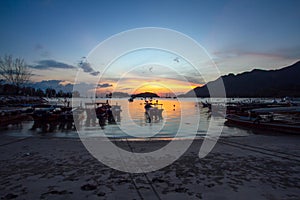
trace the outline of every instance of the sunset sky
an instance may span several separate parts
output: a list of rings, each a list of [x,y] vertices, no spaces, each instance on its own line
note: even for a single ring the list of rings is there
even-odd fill
[[[22,57],[33,69],[33,81],[50,80],[61,80],[74,83],[76,74],[78,70],[84,71],[86,77],[81,79],[87,83],[97,81],[102,71],[96,67],[84,62],[89,62],[88,57],[98,44],[115,34],[132,29],[146,27],[158,27],[175,30],[190,37],[202,46],[217,67],[221,75],[231,73],[239,73],[257,68],[264,69],[275,69],[289,65],[299,60],[300,56],[300,0],[213,0],[209,1],[199,0],[163,0],[109,1],[99,0],[95,1],[45,0],[0,0],[0,24],[1,28],[0,43],[0,56],[10,54],[16,57]],[[141,87],[150,91],[149,85],[153,84],[153,91],[174,90],[179,93],[185,92],[194,87],[206,83],[201,78],[197,78],[194,72],[186,70],[184,76],[189,77],[188,83],[173,74],[173,67],[177,70],[184,69],[189,65],[184,59],[180,58],[180,62],[174,61],[178,56],[156,51],[142,51],[129,54],[112,63],[112,74],[107,72],[99,84],[98,89],[104,92],[115,90],[127,92],[141,91]],[[137,58],[147,58],[147,65]],[[132,66],[137,66],[134,70],[128,71]],[[83,61],[82,65],[78,65],[79,61]],[[202,58],[198,58],[200,63]]]

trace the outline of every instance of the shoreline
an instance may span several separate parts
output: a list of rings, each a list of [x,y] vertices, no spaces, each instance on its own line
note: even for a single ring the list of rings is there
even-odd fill
[[[159,170],[147,173],[133,174],[118,171],[105,166],[93,157],[85,148],[79,138],[23,137],[3,136],[0,144],[1,174],[0,198],[33,199],[114,199],[118,198],[135,199],[271,199],[297,199],[300,192],[300,157],[299,136],[288,136],[252,135],[244,137],[221,138],[212,151],[205,158],[199,159],[198,154],[202,139],[195,140],[186,152],[176,161],[170,165]],[[121,141],[113,141],[116,145],[128,151],[145,152],[164,146],[169,141],[131,141],[127,142]]]

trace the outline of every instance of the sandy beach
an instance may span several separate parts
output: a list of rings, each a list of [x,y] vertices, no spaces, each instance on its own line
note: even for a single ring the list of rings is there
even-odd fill
[[[156,200],[300,200],[300,11],[300,0],[281,1],[261,0],[184,0],[118,1],[24,0],[0,0],[0,124],[0,200]]]
[[[157,171],[147,173],[133,174],[121,172],[110,168],[102,164],[87,151],[79,139],[73,138],[56,138],[48,136],[23,137],[1,136],[0,149],[1,161],[0,172],[1,176],[0,193],[0,199],[223,199],[295,199],[299,199],[300,193],[300,137],[291,135],[252,135],[245,137],[235,137],[221,138],[213,150],[203,159],[198,158],[198,153],[202,140],[195,140],[183,156],[171,165]],[[116,145],[130,151],[141,152],[149,151],[165,145],[168,141],[151,141],[145,142],[137,141],[133,142],[119,141],[114,141]]]

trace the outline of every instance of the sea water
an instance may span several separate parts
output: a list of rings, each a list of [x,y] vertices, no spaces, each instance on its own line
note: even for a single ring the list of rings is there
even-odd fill
[[[167,98],[147,99],[153,103],[152,107],[156,107],[159,109],[163,109],[162,116],[163,118],[159,120],[152,120],[150,124],[146,119],[144,106],[145,104],[145,100],[136,98],[133,102],[129,102],[127,98],[98,99],[80,98],[73,98],[73,106],[81,106],[84,108],[94,105],[86,105],[86,103],[104,102],[108,101],[109,105],[117,105],[121,106],[121,120],[115,124],[110,124],[106,123],[106,126],[100,128],[99,123],[87,125],[85,124],[86,116],[85,111],[83,114],[83,118],[79,125],[77,125],[76,130],[56,130],[51,133],[43,133],[39,130],[33,131],[29,130],[34,123],[31,121],[23,122],[22,127],[16,127],[12,126],[0,131],[3,134],[18,136],[35,136],[68,137],[74,138],[83,137],[95,137],[136,140],[143,140],[156,139],[160,140],[177,139],[190,139],[202,137],[206,137],[209,135],[208,130],[221,130],[220,135],[222,137],[233,136],[246,136],[252,133],[250,131],[233,127],[228,127],[224,125],[225,120],[223,116],[213,116],[208,108],[203,108],[201,102],[210,101],[224,103],[224,99],[216,99],[212,100],[208,99],[203,99],[181,98],[175,99]]]

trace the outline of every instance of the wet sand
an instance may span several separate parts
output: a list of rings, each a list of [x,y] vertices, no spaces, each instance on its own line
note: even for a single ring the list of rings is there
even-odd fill
[[[24,137],[17,137],[2,135],[0,142],[0,199],[7,199],[217,199],[268,199],[299,199],[300,193],[300,136],[272,135],[252,135],[245,137],[232,137],[220,139],[212,151],[203,159],[198,158],[198,153],[202,140],[196,140],[181,158],[169,166],[154,172],[138,174],[124,173],[105,166],[89,154],[79,139],[73,138],[55,138],[46,136]],[[137,142],[114,141],[119,146],[130,151],[142,152],[165,145],[167,141]]]

